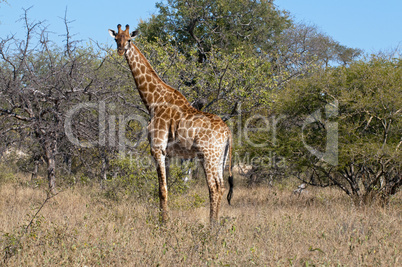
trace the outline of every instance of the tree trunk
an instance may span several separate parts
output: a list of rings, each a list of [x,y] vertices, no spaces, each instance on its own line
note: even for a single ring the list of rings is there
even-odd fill
[[[55,158],[56,154],[56,150],[57,146],[56,141],[45,141],[45,151],[46,155],[47,171],[49,189],[52,194],[56,194],[56,187],[55,182],[56,176],[55,178],[56,162]]]
[[[36,182],[37,180],[38,171],[39,165],[39,160],[34,160],[34,169],[32,173],[31,180],[32,182]]]
[[[105,189],[107,178],[107,172],[109,164],[106,151],[104,151],[101,147],[101,153],[100,151],[101,157],[101,161],[102,165],[101,166],[100,181],[100,185],[101,189]]]

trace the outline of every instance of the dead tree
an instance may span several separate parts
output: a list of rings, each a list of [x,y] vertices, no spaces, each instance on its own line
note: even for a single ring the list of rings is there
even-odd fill
[[[85,101],[96,100],[97,96],[102,94],[101,89],[96,91],[99,81],[96,72],[103,63],[94,53],[87,53],[84,48],[80,48],[77,42],[72,42],[68,32],[68,23],[65,18],[67,32],[65,47],[61,50],[56,48],[49,39],[45,28],[41,22],[31,22],[28,18],[28,9],[21,20],[24,24],[26,32],[25,40],[19,40],[12,36],[0,40],[0,105],[0,118],[2,126],[0,133],[4,136],[13,132],[19,137],[24,136],[28,137],[39,149],[37,157],[43,158],[47,166],[47,177],[50,191],[55,193],[55,185],[57,161],[61,151],[65,152],[71,149],[72,144],[66,141],[66,135],[64,129],[64,124],[66,112],[72,105]]]

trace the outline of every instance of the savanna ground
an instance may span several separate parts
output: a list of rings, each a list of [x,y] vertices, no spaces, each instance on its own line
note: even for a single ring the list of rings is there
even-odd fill
[[[17,174],[0,184],[0,265],[15,266],[214,266],[401,266],[401,234],[402,198],[401,193],[393,197],[386,209],[375,205],[368,207],[355,207],[345,195],[335,188],[307,188],[308,192],[298,197],[292,194],[297,181],[258,187],[251,189],[241,185],[241,179],[237,177],[232,206],[222,203],[220,224],[211,230],[208,223],[209,210],[208,191],[205,184],[200,182],[183,195],[170,196],[170,223],[161,227],[158,218],[158,202],[156,198],[140,199],[126,194],[116,200],[109,197],[97,186],[79,185],[68,187],[47,201],[36,217],[33,217],[47,197],[44,184],[34,187],[26,176]]]

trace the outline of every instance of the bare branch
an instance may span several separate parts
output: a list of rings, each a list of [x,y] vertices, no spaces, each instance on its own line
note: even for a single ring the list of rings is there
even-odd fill
[[[0,112],[3,114],[8,114],[10,116],[15,118],[19,120],[28,122],[32,120],[31,119],[27,117],[19,115],[10,110],[6,109],[0,108]]]

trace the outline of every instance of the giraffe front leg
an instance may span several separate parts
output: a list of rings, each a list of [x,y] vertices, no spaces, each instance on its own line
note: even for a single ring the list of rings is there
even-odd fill
[[[165,153],[162,149],[156,148],[151,148],[151,152],[156,162],[157,166],[157,171],[159,183],[159,187],[160,209],[160,218],[163,223],[166,223],[168,220],[168,203],[167,205],[168,197],[167,183],[166,162],[166,157]]]

